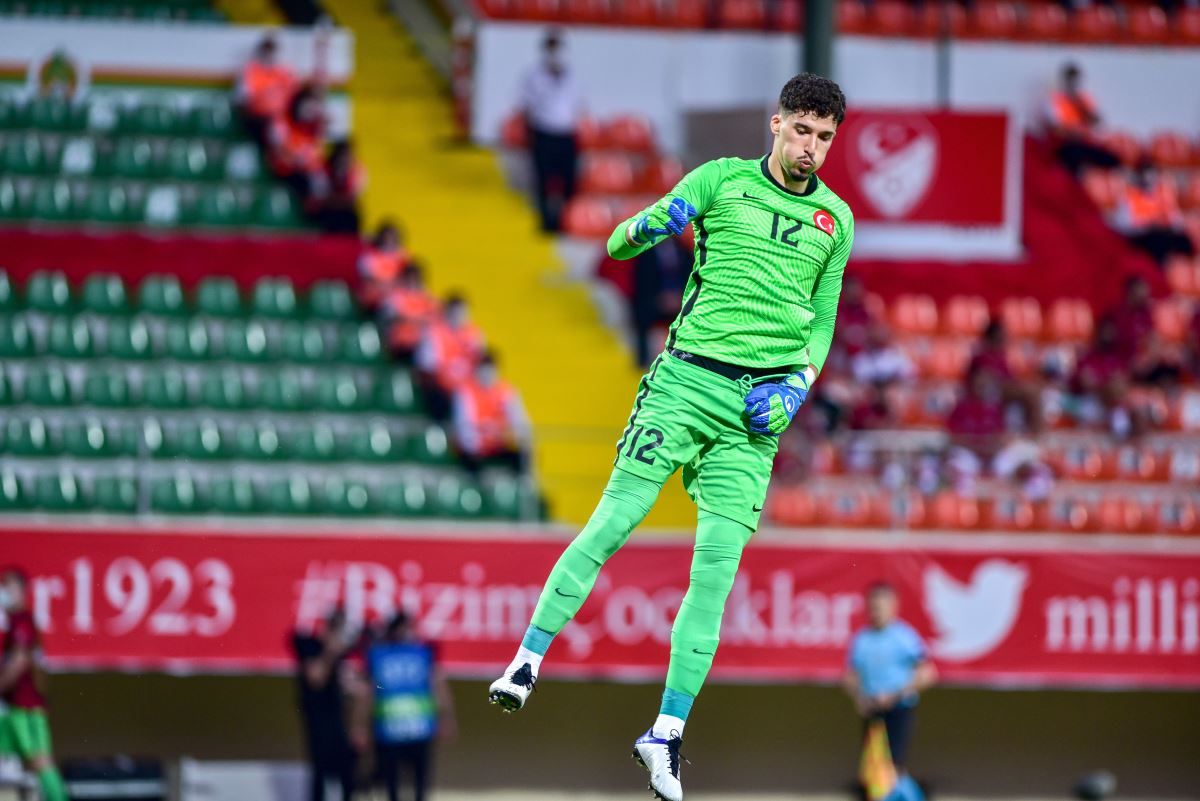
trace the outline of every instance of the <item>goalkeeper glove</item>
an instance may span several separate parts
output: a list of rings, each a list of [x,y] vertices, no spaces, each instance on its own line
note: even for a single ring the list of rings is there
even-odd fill
[[[666,228],[652,227],[653,222],[649,213],[645,214],[631,226],[630,235],[631,240],[637,245],[641,245],[655,242],[662,236],[681,234],[689,223],[697,214],[696,208],[682,197],[675,197],[667,209],[667,219],[664,224]]]
[[[783,382],[762,384],[754,388],[745,398],[745,412],[749,421],[749,430],[754,433],[772,436],[779,436],[784,432],[807,397],[809,386],[806,376],[802,373],[796,373],[787,377]]]

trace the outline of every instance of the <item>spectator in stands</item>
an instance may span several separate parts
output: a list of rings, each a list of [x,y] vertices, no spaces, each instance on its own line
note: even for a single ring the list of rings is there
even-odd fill
[[[433,645],[417,637],[410,616],[401,610],[389,621],[382,637],[367,650],[366,665],[372,691],[364,696],[370,705],[374,736],[377,775],[385,784],[388,801],[399,801],[401,770],[411,777],[414,801],[425,801],[430,778],[435,738],[448,739],[453,737],[455,725],[452,696],[446,679],[437,663],[437,654]]]
[[[28,597],[28,577],[20,568],[8,567],[0,574],[0,607],[9,618],[0,655],[0,699],[9,707],[8,712],[0,721],[5,723],[10,746],[28,770],[37,776],[43,801],[67,801],[68,796],[62,779],[54,763],[51,738],[46,716],[46,700],[41,688],[41,642]]]
[[[261,39],[239,77],[236,92],[238,105],[242,113],[245,126],[253,139],[265,147],[272,122],[283,116],[297,88],[297,79],[289,68],[277,62],[278,46],[276,38],[269,34]]]
[[[862,281],[856,277],[847,276],[844,280],[837,318],[838,334],[835,341],[835,347],[844,348],[847,355],[853,356],[866,346],[869,331],[874,321],[874,316],[870,311],[866,303],[866,292]]]
[[[1125,280],[1123,300],[1108,314],[1108,320],[1115,329],[1113,340],[1110,344],[1115,355],[1125,362],[1130,362],[1136,357],[1141,342],[1152,336],[1154,329],[1151,292],[1148,282],[1139,276],[1131,276]]]
[[[861,397],[851,410],[849,417],[849,427],[854,430],[871,430],[892,429],[898,427],[899,422],[887,394],[887,383],[876,382],[868,385]]]
[[[1193,379],[1200,382],[1200,304],[1196,304],[1193,310],[1191,321],[1185,336],[1185,364]]]
[[[437,302],[425,287],[422,267],[411,261],[401,275],[400,281],[388,290],[381,305],[379,314],[382,326],[386,332],[386,338],[393,355],[402,362],[409,363],[413,361],[426,329],[436,317],[438,310]]]
[[[693,268],[692,251],[675,238],[659,246],[645,251],[634,259],[632,289],[629,307],[638,366],[645,368],[662,347],[662,340],[653,341],[654,333],[663,323],[672,320],[679,303],[679,298]]]
[[[365,186],[366,180],[365,172],[354,156],[351,143],[344,139],[333,143],[323,170],[313,175],[313,181],[307,209],[309,215],[325,232],[358,234],[359,226],[358,200]]]
[[[410,257],[404,246],[402,233],[394,221],[388,219],[381,222],[359,256],[357,267],[359,282],[359,301],[367,309],[375,308],[394,286],[398,284],[410,262]]]
[[[1120,158],[1098,141],[1097,134],[1101,120],[1095,103],[1091,96],[1081,88],[1082,75],[1079,66],[1070,62],[1062,69],[1060,89],[1051,94],[1046,113],[1047,129],[1056,142],[1058,158],[1078,177],[1084,167],[1116,168],[1120,163]]]
[[[317,634],[295,632],[292,643],[297,660],[297,678],[299,697],[312,773],[310,796],[311,801],[325,801],[327,781],[332,779],[340,784],[343,799],[352,799],[355,785],[356,755],[348,733],[344,711],[344,698],[349,688],[350,673],[346,668],[347,657],[356,643],[356,638],[341,608],[332,611]]]
[[[451,414],[451,395],[461,384],[469,379],[484,350],[484,340],[477,327],[470,322],[465,298],[458,294],[451,294],[444,301],[440,315],[426,327],[416,354],[416,361],[428,411],[435,419],[444,420]]]
[[[485,352],[476,365],[472,378],[462,383],[455,392],[453,398],[453,414],[456,444],[465,466],[472,472],[477,473],[486,465],[502,465],[517,473],[523,472],[526,466],[530,434],[529,422],[519,395],[513,387],[499,378],[496,362],[492,354]]]
[[[980,371],[988,373],[1001,387],[1006,404],[1014,407],[1020,411],[1025,427],[1032,431],[1040,431],[1042,420],[1039,388],[1035,383],[1017,378],[1010,366],[1007,350],[1007,337],[1002,323],[998,320],[991,320],[984,328],[968,366],[968,374]]]
[[[1128,237],[1132,244],[1148,253],[1162,268],[1172,254],[1194,255],[1194,247],[1183,226],[1183,218],[1179,208],[1175,183],[1161,176],[1148,158],[1139,162],[1118,201],[1113,217],[1113,225]]]
[[[567,66],[562,55],[563,46],[561,31],[549,30],[542,42],[542,61],[525,76],[521,91],[520,108],[526,123],[534,171],[536,197],[543,231],[558,232],[564,207],[575,193],[578,155],[576,133],[583,108],[581,89],[573,73]]]
[[[886,325],[880,321],[874,321],[867,327],[867,337],[864,346],[851,360],[852,373],[857,382],[864,385],[877,384],[889,384],[896,381],[910,378],[915,375],[915,367],[907,355],[894,342]]]
[[[881,722],[885,728],[892,761],[898,773],[904,773],[919,694],[933,686],[937,679],[937,673],[924,642],[911,626],[898,618],[898,600],[895,590],[890,584],[880,581],[868,588],[866,595],[867,625],[856,633],[850,644],[843,686],[868,728],[873,722]]]
[[[307,85],[294,94],[285,114],[274,121],[269,136],[268,159],[274,173],[288,184],[304,204],[308,204],[316,183],[321,181],[326,169],[324,132],[325,120],[322,91],[314,85]]]

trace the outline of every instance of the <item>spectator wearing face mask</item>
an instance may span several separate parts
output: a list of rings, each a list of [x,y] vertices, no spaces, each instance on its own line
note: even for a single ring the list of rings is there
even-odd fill
[[[449,417],[451,394],[469,378],[484,351],[484,339],[477,327],[470,321],[465,298],[458,294],[451,294],[444,301],[440,316],[431,321],[425,329],[416,354],[418,376],[424,391],[427,409],[435,419],[444,420]]]
[[[485,353],[475,368],[472,378],[459,386],[453,399],[455,438],[462,460],[469,470],[476,472],[488,465],[500,465],[521,473],[526,466],[529,436],[529,421],[519,396],[512,386],[500,379],[494,357],[489,353]]]

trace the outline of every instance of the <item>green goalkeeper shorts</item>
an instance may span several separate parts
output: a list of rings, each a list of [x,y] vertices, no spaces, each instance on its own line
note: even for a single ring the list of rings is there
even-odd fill
[[[618,443],[614,467],[662,484],[682,466],[684,487],[699,508],[757,529],[778,445],[778,438],[750,433],[744,413],[744,398],[751,388],[749,380],[736,381],[663,352],[642,378],[629,421]]]
[[[52,749],[50,732],[46,716],[42,709],[10,708],[7,717],[8,736],[13,752],[23,759],[28,761],[40,756],[52,754]]]

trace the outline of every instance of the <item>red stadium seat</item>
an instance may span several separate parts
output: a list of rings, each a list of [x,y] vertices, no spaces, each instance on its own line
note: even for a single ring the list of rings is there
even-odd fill
[[[1200,516],[1195,503],[1190,499],[1185,497],[1167,498],[1159,504],[1155,517],[1155,525],[1156,529],[1172,534],[1180,534],[1189,535],[1200,534]]]
[[[811,494],[799,488],[783,488],[772,493],[768,500],[767,515],[776,525],[802,527],[815,525],[818,521],[817,517],[817,504]]]
[[[673,157],[661,157],[648,162],[638,178],[638,186],[640,190],[659,196],[669,193],[683,177],[684,171],[681,163]]]
[[[504,120],[501,132],[501,139],[504,146],[511,149],[525,149],[527,145],[527,128],[524,117],[519,113],[514,113]]]
[[[863,33],[867,27],[867,9],[861,0],[841,0],[835,4],[835,21],[838,33]]]
[[[1184,182],[1179,195],[1179,201],[1181,206],[1186,209],[1195,209],[1200,208],[1200,170],[1196,170],[1184,178]]]
[[[767,9],[763,0],[721,0],[718,12],[718,26],[727,29],[752,30],[761,30],[766,27],[767,17]]]
[[[1170,343],[1182,343],[1186,338],[1191,317],[1190,303],[1182,298],[1170,298],[1156,302],[1152,312],[1155,332],[1164,340]]]
[[[1127,36],[1133,41],[1141,43],[1157,43],[1167,41],[1170,35],[1170,31],[1167,16],[1161,7],[1148,5],[1138,5],[1127,8]]]
[[[978,499],[965,497],[947,491],[936,495],[929,506],[926,517],[926,527],[944,530],[968,531],[980,528],[983,521],[983,517]]]
[[[1140,142],[1128,133],[1119,131],[1114,131],[1101,136],[1101,141],[1120,158],[1123,163],[1130,166],[1136,163],[1142,155],[1143,148]]]
[[[934,2],[924,3],[916,22],[918,35],[932,37],[938,37],[945,33],[954,38],[962,37],[968,30],[967,12],[961,5],[955,2]]]
[[[659,21],[659,12],[656,0],[618,0],[617,9],[617,20],[622,24],[634,26],[656,26]]]
[[[618,221],[608,203],[600,199],[583,196],[577,196],[568,203],[564,211],[563,228],[567,234],[584,238],[607,238]]]
[[[614,206],[617,221],[624,220],[639,215],[649,206],[659,199],[660,195],[638,195],[617,200]]]
[[[580,191],[584,193],[613,194],[624,194],[632,191],[634,187],[633,170],[629,158],[621,154],[604,153],[590,156],[585,159],[580,179]]]
[[[598,149],[604,146],[601,126],[593,118],[584,116],[580,121],[576,131],[576,139],[579,149],[585,151]]]
[[[497,19],[507,18],[513,16],[515,10],[510,0],[477,0],[479,10],[487,17]]]
[[[969,296],[956,296],[951,298],[941,312],[942,331],[947,334],[971,337],[978,336],[989,320],[989,312],[986,300],[982,296],[973,295]]]
[[[1174,40],[1184,44],[1200,44],[1200,8],[1194,7],[1182,7],[1177,10],[1174,21]]]
[[[1087,169],[1082,176],[1082,181],[1085,191],[1099,209],[1107,211],[1115,208],[1124,191],[1125,178],[1119,170],[1095,169]]]
[[[927,371],[930,376],[950,380],[960,379],[964,375],[971,357],[972,347],[972,341],[963,337],[933,339],[927,363]]]
[[[1185,135],[1177,132],[1166,132],[1155,135],[1151,140],[1148,149],[1150,155],[1156,164],[1165,167],[1184,167],[1194,163],[1195,153],[1192,144]]]
[[[683,28],[702,28],[708,25],[708,9],[707,0],[667,0],[667,4],[662,16],[672,27]]]
[[[1001,303],[1000,312],[1000,319],[1007,334],[1014,338],[1033,338],[1041,336],[1043,325],[1041,307],[1036,299],[1027,297],[1021,298],[1007,298]]]
[[[563,0],[564,6],[564,14],[567,21],[574,23],[594,24],[607,22],[612,18],[608,0]]]
[[[1056,41],[1065,38],[1068,31],[1068,19],[1066,11],[1060,6],[1056,4],[1033,4],[1027,7],[1022,32],[1024,38],[1040,41]]]
[[[988,509],[985,524],[995,529],[1003,531],[1016,531],[1045,530],[1048,513],[1045,504],[1035,504],[1023,498],[1015,496],[1003,496],[993,500]]]
[[[803,30],[805,14],[802,0],[779,0],[774,6],[773,18],[770,23],[772,30],[776,32],[798,32]]]
[[[1200,260],[1182,255],[1175,255],[1168,262],[1166,269],[1166,279],[1172,292],[1185,297],[1194,298],[1200,297]]]
[[[1131,534],[1144,531],[1152,519],[1147,514],[1143,506],[1133,498],[1106,495],[1099,502],[1096,509],[1096,529],[1105,532]]]
[[[603,140],[607,148],[635,153],[653,153],[656,148],[652,127],[648,121],[639,117],[627,115],[614,117],[603,126]]]
[[[558,0],[514,0],[515,16],[520,19],[542,21],[555,21],[560,19],[562,10]]]
[[[1065,478],[1077,481],[1097,481],[1111,479],[1115,473],[1114,459],[1111,453],[1098,443],[1074,445],[1051,455],[1049,460],[1059,474]]]
[[[1050,503],[1049,510],[1049,526],[1051,530],[1069,533],[1079,533],[1096,531],[1098,527],[1098,520],[1094,503],[1084,498],[1074,497],[1068,498],[1053,499]]]
[[[1018,34],[1020,20],[1015,5],[1008,2],[977,2],[972,9],[968,30],[969,35],[980,38],[993,39],[1012,39]]]
[[[1115,40],[1120,36],[1121,28],[1116,12],[1111,6],[1103,5],[1090,5],[1074,10],[1071,21],[1071,33],[1074,40],[1088,43],[1099,42],[1110,42]]]
[[[1081,343],[1087,342],[1092,337],[1093,317],[1091,307],[1084,301],[1076,299],[1059,299],[1052,304],[1049,312],[1045,334],[1049,341]]]
[[[932,298],[926,295],[901,295],[896,298],[892,305],[891,312],[891,322],[897,332],[909,334],[931,334],[936,331],[938,322],[937,307]]]
[[[869,16],[868,23],[870,32],[886,36],[899,36],[910,35],[916,32],[916,22],[913,10],[912,4],[901,0],[876,0]]]
[[[1134,446],[1123,446],[1116,451],[1113,461],[1115,476],[1119,481],[1158,482],[1168,479],[1169,459],[1148,448],[1142,448]]]

